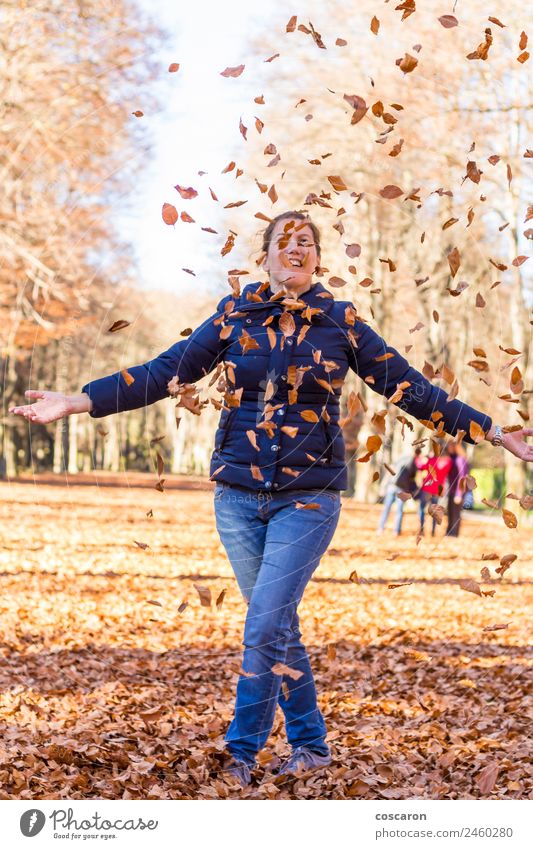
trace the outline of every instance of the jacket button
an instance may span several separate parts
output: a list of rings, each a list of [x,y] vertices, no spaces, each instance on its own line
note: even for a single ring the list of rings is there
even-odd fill
[[[265,483],[265,487],[266,489],[270,489],[272,486],[272,482],[270,481],[266,481]]]
[[[287,345],[292,346],[293,342],[293,340],[289,339],[287,341]]]
[[[281,378],[281,380],[285,382],[287,381],[287,377],[286,375],[282,375]]]
[[[274,483],[273,486],[274,489],[278,489],[279,488],[279,484],[278,483]]]
[[[279,445],[272,445],[271,447],[271,451],[276,452],[281,449]]]
[[[282,416],[284,413],[283,409],[279,409],[278,412],[277,410],[278,416]]]
[[[246,318],[246,324],[250,324],[252,323],[252,319],[248,318],[247,320]]]

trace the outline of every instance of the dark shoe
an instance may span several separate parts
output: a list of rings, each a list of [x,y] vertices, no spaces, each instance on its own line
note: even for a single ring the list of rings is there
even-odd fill
[[[222,773],[230,775],[236,779],[242,787],[248,787],[252,782],[250,766],[244,761],[236,758],[230,755],[228,759],[223,766]]]
[[[291,775],[299,777],[311,771],[326,767],[331,763],[332,759],[330,754],[326,755],[321,755],[304,746],[301,746],[294,749],[291,755],[279,770],[278,775],[290,776]]]

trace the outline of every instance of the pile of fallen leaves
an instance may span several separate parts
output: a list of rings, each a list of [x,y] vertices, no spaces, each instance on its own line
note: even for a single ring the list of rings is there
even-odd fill
[[[0,485],[1,629],[2,653],[0,711],[0,797],[5,799],[84,798],[142,799],[295,798],[533,798],[533,746],[528,726],[531,720],[532,653],[528,643],[532,595],[530,530],[523,512],[518,529],[508,529],[497,512],[493,520],[466,515],[460,539],[424,536],[417,545],[415,515],[406,513],[404,535],[374,535],[380,509],[345,500],[339,528],[314,580],[309,584],[301,608],[302,629],[310,654],[334,758],[332,766],[305,779],[276,780],[275,768],[288,752],[280,714],[259,763],[256,785],[243,791],[219,770],[224,734],[232,714],[245,609],[215,531],[210,490],[199,481],[170,479],[165,493],[154,492],[152,478],[122,476],[120,487],[71,478],[68,486],[52,484],[52,479]]]

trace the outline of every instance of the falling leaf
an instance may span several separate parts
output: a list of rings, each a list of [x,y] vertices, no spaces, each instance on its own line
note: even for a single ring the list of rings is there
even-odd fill
[[[502,517],[506,526],[511,529],[515,529],[518,525],[518,521],[516,516],[513,512],[506,509],[502,509]]]
[[[132,541],[136,544],[134,545],[138,546],[140,549],[144,550],[148,549],[150,546],[147,544],[146,543],[135,540]]]
[[[115,332],[130,326],[130,322],[125,320],[117,320],[108,328],[108,332]]]
[[[133,115],[138,118],[143,117],[144,115],[144,114],[141,110],[137,110],[131,113]]]
[[[335,192],[348,191],[347,187],[342,177],[338,176],[328,176],[327,178]]]
[[[403,194],[403,190],[399,187],[395,185],[387,185],[379,191],[380,196],[386,199],[395,199],[399,197]]]
[[[275,185],[272,185],[268,191],[268,196],[272,203],[272,205],[276,203],[278,199],[278,195],[276,190]]]
[[[490,626],[485,626],[482,630],[485,632],[489,632],[501,630],[506,630],[509,626],[510,623],[503,623],[501,624],[497,624]]]
[[[339,277],[330,277],[327,284],[333,288],[341,288],[346,285],[346,281]]]
[[[441,24],[444,28],[451,28],[457,26],[458,22],[457,18],[453,15],[441,15],[438,19]]]
[[[178,213],[176,209],[172,204],[164,203],[162,209],[162,217],[164,222],[168,225],[175,225],[179,218]]]
[[[198,193],[194,188],[190,187],[186,188],[178,184],[173,187],[178,191],[180,195],[184,200],[191,199],[197,197]]]
[[[179,69],[180,65],[177,63],[171,63],[168,68],[168,72],[171,73],[176,73]]]
[[[220,609],[223,603],[227,591],[224,587],[220,593],[217,598],[215,603],[216,609]]]
[[[297,16],[292,16],[286,26],[286,32],[289,33],[294,32],[296,28],[297,18]]]
[[[198,594],[200,601],[202,607],[206,607],[211,608],[212,598],[211,594],[211,590],[207,587],[194,583],[193,586],[196,590]]]
[[[378,18],[374,16],[371,21],[370,26],[371,32],[375,35],[377,35],[379,31],[380,23],[379,19]]]
[[[292,668],[282,663],[278,662],[270,670],[276,675],[285,675],[296,681],[303,676],[303,672]]]
[[[454,247],[450,253],[447,256],[448,261],[452,278],[454,278],[461,264],[461,259],[459,251],[457,247]]]
[[[462,579],[458,581],[460,588],[471,593],[473,593],[481,597],[482,596],[481,589],[479,585],[475,580],[471,579]]]
[[[227,78],[231,77],[235,78],[241,75],[246,65],[239,65],[232,67],[228,67],[222,72],[220,72],[220,75]]]
[[[412,72],[416,68],[418,64],[418,60],[414,57],[408,53],[405,53],[404,57],[396,60],[396,64],[403,72],[405,74]]]

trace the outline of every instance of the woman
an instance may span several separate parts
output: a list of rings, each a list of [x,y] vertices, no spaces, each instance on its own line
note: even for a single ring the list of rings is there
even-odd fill
[[[86,384],[81,394],[71,397],[48,391],[26,391],[37,403],[11,409],[32,421],[46,423],[73,413],[89,412],[94,418],[144,406],[168,396],[168,382],[174,395],[191,390],[186,387],[223,363],[224,404],[215,442],[210,476],[216,480],[215,507],[217,528],[248,606],[244,635],[243,669],[238,681],[235,714],[226,736],[229,759],[226,766],[243,785],[251,783],[250,771],[271,730],[278,701],[285,716],[287,737],[293,752],[279,772],[289,775],[330,764],[325,724],[317,704],[314,681],[299,629],[297,608],[307,584],[333,537],[340,511],[340,491],[346,487],[343,438],[339,424],[339,404],[343,379],[350,367],[378,393],[393,398],[404,411],[426,421],[438,410],[445,430],[454,435],[459,428],[469,433],[470,421],[476,422],[490,439],[526,460],[533,460],[533,449],[524,442],[533,430],[504,434],[487,416],[456,400],[448,402],[446,393],[429,382],[358,317],[352,304],[336,300],[320,283],[313,283],[313,274],[319,270],[320,240],[319,231],[306,214],[292,211],[275,217],[264,231],[262,263],[270,282],[248,284],[240,297],[226,296],[219,304],[216,312],[188,337],[148,363],[128,369],[128,384],[121,372]]]
[[[460,531],[461,515],[465,493],[462,482],[468,474],[468,463],[466,458],[466,454],[463,447],[455,441],[451,441],[447,446],[447,453],[451,463],[447,481],[448,485],[447,500],[447,521],[446,536],[458,536]]]

